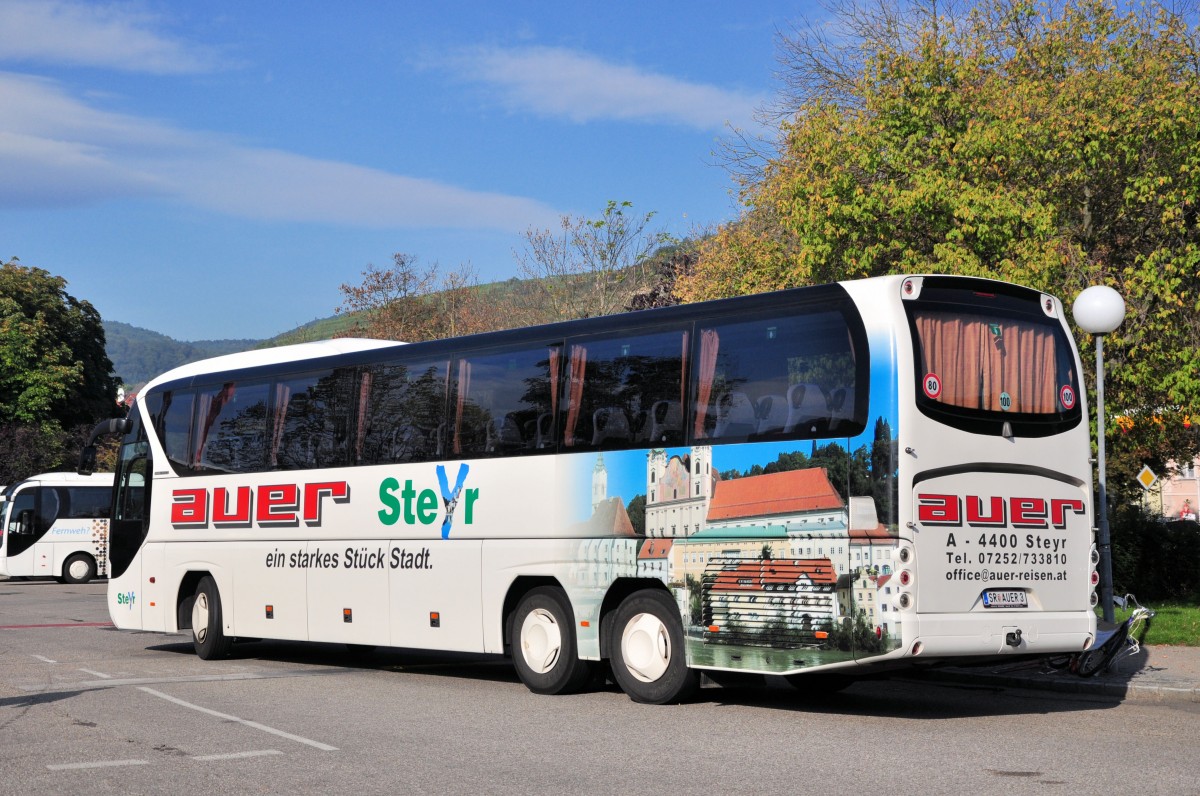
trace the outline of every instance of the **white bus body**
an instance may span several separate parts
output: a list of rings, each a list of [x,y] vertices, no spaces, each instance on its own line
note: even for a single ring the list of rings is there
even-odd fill
[[[117,627],[170,632],[191,628],[199,655],[222,655],[236,636],[510,654],[524,683],[541,694],[581,688],[593,663],[607,659],[620,686],[638,701],[662,702],[688,694],[703,670],[844,678],[915,663],[1081,650],[1094,639],[1095,574],[1088,433],[1078,357],[1057,298],[986,279],[887,277],[401,347],[348,339],[225,357],[163,374],[141,390],[124,434],[114,512],[110,610]]]
[[[3,534],[0,538],[0,574],[12,577],[54,577],[65,582],[84,583],[98,576],[107,577],[109,519],[113,481],[113,474],[94,474],[87,476],[61,472],[37,475],[6,488],[0,506]]]

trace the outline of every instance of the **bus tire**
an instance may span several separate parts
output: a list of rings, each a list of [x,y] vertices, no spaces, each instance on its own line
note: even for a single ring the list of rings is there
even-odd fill
[[[667,593],[660,590],[642,590],[628,596],[617,608],[612,624],[611,653],[611,668],[618,685],[635,703],[662,704],[680,701],[689,697],[699,688],[699,672],[687,668],[684,634],[679,610]]]
[[[206,574],[198,584],[191,610],[191,620],[194,648],[198,657],[204,660],[210,660],[223,657],[228,654],[233,640],[224,634],[221,603],[218,589],[214,579]]]
[[[62,581],[66,583],[81,584],[88,583],[96,576],[97,568],[95,560],[89,555],[85,553],[77,553],[72,555],[64,562],[62,572]]]
[[[538,694],[553,695],[573,693],[581,690],[591,677],[591,668],[587,662],[578,658],[573,616],[568,600],[561,590],[551,587],[540,587],[532,590],[522,598],[513,616],[512,658],[519,677],[529,690]]]

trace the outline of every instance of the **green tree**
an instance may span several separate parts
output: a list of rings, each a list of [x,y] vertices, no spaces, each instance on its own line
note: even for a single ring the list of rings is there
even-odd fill
[[[1181,429],[1184,416],[1200,414],[1200,184],[1200,46],[1185,16],[1160,6],[1122,9],[1102,0],[1068,0],[1064,5],[992,0],[957,6],[932,0],[872,3],[848,1],[833,12],[844,25],[829,35],[791,38],[791,104],[775,152],[742,183],[743,215],[704,242],[696,268],[676,281],[678,295],[689,300],[890,273],[934,272],[991,276],[1030,285],[1071,301],[1088,284],[1109,283],[1124,295],[1129,311],[1127,322],[1106,340],[1106,400],[1113,417],[1123,411],[1140,423],[1115,441],[1114,465],[1124,461],[1119,446],[1135,449],[1151,464],[1188,458],[1196,451],[1196,434],[1161,434],[1142,427],[1154,422]],[[1091,363],[1092,339],[1078,335],[1085,363]]]
[[[646,494],[640,494],[633,497],[627,504],[626,511],[635,533],[639,536],[645,536],[645,526]]]
[[[79,300],[66,292],[66,280],[39,268],[23,266],[14,258],[0,266],[0,422],[45,428],[50,431],[72,428],[114,415],[118,381],[112,374],[112,364],[105,352],[105,333],[99,314],[89,302]]]

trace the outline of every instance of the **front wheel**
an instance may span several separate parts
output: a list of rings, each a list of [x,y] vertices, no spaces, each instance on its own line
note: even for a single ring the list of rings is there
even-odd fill
[[[67,583],[76,584],[82,584],[87,583],[95,577],[97,570],[96,563],[92,557],[84,553],[76,553],[68,558],[63,564],[62,580]]]
[[[549,587],[540,587],[531,591],[521,600],[513,617],[513,643],[512,658],[520,680],[534,693],[551,695],[577,692],[586,684],[592,674],[588,662],[578,658],[572,611],[562,590]]]
[[[620,687],[633,701],[651,704],[663,704],[684,699],[694,693],[699,686],[699,674],[687,667],[684,636],[679,610],[666,592],[655,590],[646,590],[632,594],[621,603],[614,615],[611,650],[613,675]]]
[[[215,580],[206,574],[199,582],[191,608],[191,620],[194,648],[198,657],[204,660],[216,659],[227,655],[232,645],[232,639],[224,634],[221,601]]]

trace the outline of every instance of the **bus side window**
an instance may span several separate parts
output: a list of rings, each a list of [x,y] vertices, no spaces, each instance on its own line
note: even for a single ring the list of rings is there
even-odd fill
[[[452,455],[479,455],[488,456],[520,454],[539,450],[539,433],[543,448],[547,447],[546,434],[553,434],[553,425],[541,419],[550,414],[554,405],[558,363],[557,346],[538,345],[532,348],[476,355],[459,360],[455,368],[455,390],[452,399],[453,426],[452,431]]]
[[[9,514],[9,525],[7,530],[9,534],[16,534],[25,535],[32,534],[34,529],[34,517],[36,501],[36,490],[28,489],[19,494],[13,501]]]
[[[352,462],[359,464],[377,464],[419,462],[442,457],[445,453],[446,421],[446,399],[448,364],[445,360],[398,363],[381,363],[368,366],[362,373],[359,382],[357,404],[362,407],[354,430]]]
[[[735,442],[748,440],[852,436],[865,428],[865,418],[856,417],[856,397],[859,365],[868,362],[865,352],[856,351],[856,340],[843,313],[826,305],[815,307],[794,306],[788,313],[746,320],[739,316],[700,327],[693,373],[692,435],[694,439]]]
[[[265,469],[268,433],[269,392],[270,385],[266,382],[228,382],[218,387],[201,388],[197,397],[196,425],[192,435],[192,468],[200,471],[236,473],[258,472]]]
[[[687,358],[688,331],[679,329],[659,332],[633,333],[617,337],[572,340],[568,342],[562,402],[564,447],[578,449],[616,449],[648,444],[666,446],[683,444],[682,412]]]
[[[147,397],[147,405],[151,409],[155,430],[169,462],[179,473],[186,473],[191,467],[191,432],[193,428],[193,409],[195,401],[194,390],[175,390]],[[156,400],[162,403],[157,409],[151,403]]]
[[[280,378],[275,382],[273,392],[274,403],[271,416],[269,462],[270,469],[306,469],[347,465],[354,373],[349,367]]]

